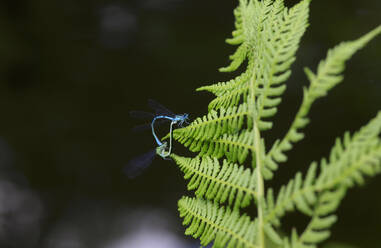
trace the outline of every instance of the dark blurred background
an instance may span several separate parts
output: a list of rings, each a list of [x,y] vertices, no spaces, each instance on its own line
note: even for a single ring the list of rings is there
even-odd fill
[[[133,109],[146,110],[147,99],[154,98],[178,113],[189,113],[192,118],[205,114],[212,95],[193,91],[199,86],[232,78],[236,74],[220,74],[216,69],[228,63],[228,57],[235,49],[223,43],[233,29],[233,10],[238,1],[207,0],[146,0],[92,1],[2,0],[0,6],[0,247],[80,248],[85,247],[124,248],[171,248],[198,247],[197,242],[183,236],[183,228],[177,212],[177,200],[186,193],[186,183],[174,163],[156,158],[152,166],[142,176],[129,181],[122,170],[131,158],[153,147],[151,133],[131,134],[129,129],[140,122],[130,119],[128,112]],[[344,83],[335,88],[326,99],[320,100],[311,110],[312,123],[306,130],[308,137],[294,147],[287,164],[282,166],[274,180],[266,183],[276,187],[285,182],[298,170],[304,171],[311,161],[327,155],[334,139],[346,130],[355,131],[381,110],[381,87],[380,66],[381,45],[380,37],[354,56],[347,66]],[[302,86],[308,84],[302,68],[309,65],[314,71],[320,59],[324,58],[327,50],[341,41],[355,39],[380,24],[381,2],[377,0],[314,0],[312,4],[310,26],[302,41],[293,72],[272,132],[267,136],[271,141],[284,134],[301,100]],[[367,181],[366,186],[351,190],[339,210],[339,221],[333,228],[333,240],[359,247],[374,247],[379,244],[381,229],[381,176]],[[304,220],[294,215],[285,219],[286,227],[302,224]],[[298,1],[285,0],[290,6]]]

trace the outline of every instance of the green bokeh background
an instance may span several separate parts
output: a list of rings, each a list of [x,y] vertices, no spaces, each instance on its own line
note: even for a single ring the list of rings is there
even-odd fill
[[[107,1],[95,0],[90,1],[2,0],[0,4],[0,138],[10,147],[13,160],[12,169],[24,178],[22,184],[39,195],[44,205],[44,216],[41,226],[41,233],[36,244],[24,247],[42,247],[43,241],[55,224],[61,220],[70,209],[78,210],[79,203],[105,204],[111,209],[139,209],[146,206],[165,210],[177,217],[177,200],[186,193],[186,186],[181,174],[172,162],[156,159],[152,167],[142,176],[132,181],[128,181],[122,169],[132,157],[152,147],[153,141],[149,134],[131,134],[129,130],[138,122],[129,118],[128,112],[133,109],[146,110],[147,98],[154,98],[178,113],[188,112],[192,118],[205,114],[212,95],[193,91],[199,86],[232,78],[236,74],[220,74],[216,69],[228,63],[228,56],[235,50],[223,42],[233,30],[233,10],[238,1],[198,0],[156,1],[161,4],[143,4],[155,1]],[[347,130],[354,131],[361,127],[381,109],[381,38],[379,37],[355,55],[347,65],[344,82],[333,90],[326,98],[318,101],[311,110],[312,123],[306,129],[307,138],[295,146],[286,165],[281,166],[279,173],[270,183],[276,186],[286,182],[298,170],[304,171],[311,161],[327,155],[335,139]],[[272,141],[284,134],[301,100],[302,86],[307,85],[307,80],[303,73],[303,67],[308,66],[314,70],[329,49],[341,41],[355,39],[380,24],[381,0],[314,0],[311,5],[310,26],[302,41],[284,99],[277,115],[274,128],[267,138]],[[333,240],[350,243],[361,247],[376,247],[380,244],[381,224],[381,176],[367,181],[365,187],[350,190],[338,212],[340,221],[333,227]],[[126,16],[121,29],[106,23],[113,6],[119,7]],[[286,219],[286,226],[301,225],[304,220],[293,215]],[[180,235],[184,231],[178,218],[174,228]],[[104,239],[101,232],[90,236],[99,241]],[[285,1],[290,6],[298,1]]]

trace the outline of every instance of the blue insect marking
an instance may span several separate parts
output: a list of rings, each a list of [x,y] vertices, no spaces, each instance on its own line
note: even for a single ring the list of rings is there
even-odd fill
[[[162,119],[166,119],[171,121],[170,130],[170,141],[171,143],[172,135],[172,128],[173,124],[177,124],[180,128],[181,127],[185,124],[188,124],[189,115],[187,114],[184,114],[180,115],[176,115],[173,117],[165,115],[161,115],[155,116],[151,123],[151,125],[152,133],[157,144],[159,146],[163,145],[163,144],[158,138],[155,132],[155,128],[154,125],[156,121]]]
[[[188,124],[189,114],[175,114],[157,102],[153,100],[148,100],[148,104],[155,112],[155,114],[141,111],[130,111],[131,116],[139,118],[150,119],[152,120],[150,124],[146,124],[138,126],[138,128],[133,128],[136,130],[142,130],[150,127],[155,141],[157,145],[156,149],[153,149],[148,152],[141,155],[130,160],[125,170],[128,177],[133,178],[140,174],[141,172],[151,164],[155,156],[158,155],[164,159],[168,159],[171,153],[172,147],[172,136],[173,126],[183,127],[184,124]],[[155,131],[155,124],[160,124],[166,121],[170,121],[169,139],[169,143],[160,141]]]
[[[146,124],[139,125],[133,128],[133,131],[142,131],[151,128],[151,130],[153,126],[157,124],[162,124],[168,121],[174,121],[180,127],[184,126],[184,124],[188,124],[187,120],[189,119],[189,115],[187,114],[175,114],[159,103],[151,99],[148,100],[148,106],[155,112],[153,113],[141,111],[130,111],[130,112],[131,117],[138,119],[143,119],[150,120],[150,123],[144,123]]]

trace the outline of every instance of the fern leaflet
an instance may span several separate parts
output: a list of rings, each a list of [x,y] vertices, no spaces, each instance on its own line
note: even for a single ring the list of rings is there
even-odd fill
[[[299,131],[309,123],[309,119],[306,117],[309,111],[311,106],[315,100],[324,96],[334,87],[343,80],[342,72],[344,71],[346,61],[349,60],[354,53],[363,47],[372,39],[376,36],[381,33],[381,25],[364,36],[354,41],[348,42],[344,42],[329,51],[325,60],[320,62],[316,75],[308,68],[304,69],[310,82],[309,88],[304,88],[304,94],[302,103],[296,116],[287,133],[283,139],[275,142],[266,158],[266,163],[267,165],[279,162],[285,162],[287,159],[285,152],[293,148],[292,144],[297,142],[304,138],[304,134]]]
[[[173,154],[172,157],[184,173],[184,179],[190,179],[188,190],[197,189],[195,193],[197,197],[201,198],[201,197],[221,203],[228,201],[229,205],[233,205],[235,209],[248,206],[256,196],[255,188],[256,184],[256,175],[249,169],[244,169],[244,167],[229,163],[228,161],[224,160],[222,166],[216,158],[212,159],[211,157],[205,156],[203,158],[197,157],[193,158],[185,158]]]
[[[337,139],[336,143],[331,152],[329,161],[322,159],[320,166],[320,175],[316,177],[317,163],[312,163],[303,183],[301,173],[297,173],[295,179],[290,181],[286,186],[282,186],[275,201],[272,189],[269,189],[267,193],[267,213],[265,217],[265,222],[270,222],[276,226],[280,226],[280,218],[284,215],[286,211],[292,211],[296,208],[304,214],[312,216],[313,212],[311,208],[316,202],[318,192],[324,192],[337,187],[347,188],[352,187],[355,183],[362,184],[364,180],[364,175],[373,176],[381,172],[381,141],[379,137],[381,130],[381,112],[351,138],[348,132],[344,135],[343,140]]]
[[[257,223],[250,220],[248,216],[244,215],[240,215],[238,211],[233,211],[229,208],[220,207],[215,203],[198,198],[183,197],[178,203],[180,216],[184,218],[183,225],[189,225],[185,233],[201,240],[201,245],[206,245],[214,240],[214,247],[225,247],[256,248],[259,247],[255,244],[256,236]]]

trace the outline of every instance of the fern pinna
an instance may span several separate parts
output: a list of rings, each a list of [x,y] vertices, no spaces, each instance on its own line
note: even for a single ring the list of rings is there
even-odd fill
[[[373,176],[381,171],[381,112],[365,126],[353,135],[346,133],[341,139],[337,139],[329,157],[312,163],[304,176],[300,173],[278,190],[265,189],[265,181],[273,177],[279,165],[287,160],[286,152],[293,148],[293,144],[304,138],[302,130],[309,122],[307,115],[311,106],[317,99],[322,97],[342,81],[345,62],[355,53],[381,32],[381,25],[357,40],[342,43],[329,51],[326,58],[320,62],[315,73],[306,67],[305,72],[310,83],[303,91],[303,100],[294,120],[285,136],[269,146],[262,137],[263,132],[270,130],[273,125],[271,119],[276,113],[286,87],[285,82],[290,76],[291,70],[300,41],[308,25],[310,0],[303,0],[291,8],[285,7],[283,0],[241,0],[234,12],[236,20],[232,38],[228,39],[227,43],[238,46],[236,52],[230,56],[231,64],[219,70],[232,73],[245,63],[246,68],[242,74],[227,82],[221,82],[196,89],[213,93],[216,97],[210,102],[208,112],[205,116],[195,119],[189,126],[174,130],[172,137],[198,155],[194,159],[172,154],[171,156],[189,181],[188,188],[195,191],[195,198],[184,197],[178,202],[180,214],[188,228],[185,233],[200,239],[203,246],[213,242],[213,247],[241,247],[262,248],[267,246],[278,247],[315,247],[330,236],[330,228],[336,220],[335,212],[349,188],[358,184],[362,184],[366,176]],[[282,218],[287,212],[298,211],[310,217],[310,222],[303,231],[294,229],[289,235],[279,232]],[[254,203],[257,209],[257,216],[253,219],[244,213],[243,208]]]

